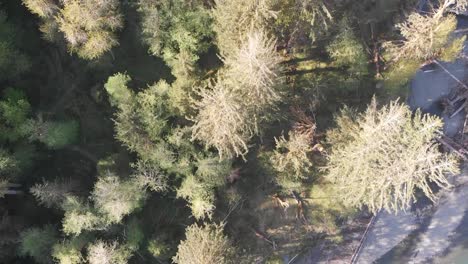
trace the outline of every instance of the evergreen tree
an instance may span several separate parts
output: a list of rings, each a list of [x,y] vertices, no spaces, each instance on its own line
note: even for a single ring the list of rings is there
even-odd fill
[[[31,107],[23,91],[18,89],[8,88],[4,92],[4,99],[0,101],[0,140],[16,141],[27,133],[23,128],[24,123],[27,121],[31,112]]]
[[[110,223],[119,223],[122,219],[122,218],[141,206],[146,196],[144,189],[141,189],[135,181],[131,180],[121,180],[116,176],[110,173],[100,176],[95,184],[92,194],[92,198],[97,209],[107,218]]]
[[[431,188],[431,182],[443,188],[449,186],[444,174],[457,172],[457,164],[453,157],[440,153],[434,141],[442,127],[442,121],[437,117],[421,114],[420,110],[413,115],[408,106],[394,101],[378,110],[375,98],[364,113],[358,114],[346,107],[336,119],[337,128],[328,132],[327,137],[332,147],[327,167],[328,171],[327,179],[336,185],[336,193],[346,205],[358,207],[366,206],[374,213],[382,209],[395,212],[401,209],[406,209],[416,199],[415,190],[420,190],[433,201],[436,197]]]
[[[211,39],[213,36],[210,13],[204,6],[203,1],[199,0],[192,1],[174,0],[139,0],[139,11],[142,17],[142,28],[144,41],[149,45],[149,50],[153,55],[160,56],[170,65],[175,76],[187,75],[195,65],[199,57],[199,55],[207,51],[211,44]]]
[[[386,80],[390,87],[403,85],[410,79],[423,63],[437,59],[442,59],[448,61],[454,60],[458,55],[463,47],[465,37],[457,38],[452,38],[452,33],[456,28],[457,22],[455,16],[450,14],[444,16],[445,8],[445,4],[442,4],[438,9],[426,14],[422,14],[415,12],[411,13],[405,21],[396,25],[396,28],[400,31],[401,38],[395,41],[386,42],[384,46],[386,53],[385,55],[390,62],[390,68]]]
[[[21,40],[18,36],[21,29],[15,27],[14,25],[8,22],[6,14],[0,9],[0,80],[11,79],[17,77],[24,72],[28,70],[31,66],[31,60],[17,47],[21,46]]]
[[[36,140],[45,144],[48,148],[53,149],[59,149],[75,143],[78,141],[79,131],[79,126],[78,122],[73,120],[69,121],[45,121],[41,118],[36,119],[29,119],[26,123],[21,126],[22,133],[29,135],[30,140]]]
[[[64,217],[62,221],[62,229],[65,234],[78,236],[84,231],[100,229],[107,224],[105,220],[98,214],[94,208],[93,208],[87,203],[74,196],[66,196],[63,202],[62,207],[64,211]]]
[[[128,260],[131,256],[131,252],[124,246],[119,245],[117,242],[106,242],[99,240],[94,243],[88,246],[88,255],[87,259],[90,264],[127,264]]]
[[[202,219],[206,217],[211,219],[215,206],[214,204],[215,198],[214,190],[207,185],[195,176],[191,175],[185,178],[177,192],[177,196],[185,199],[189,202],[192,214],[196,219]]]
[[[46,226],[42,228],[31,228],[26,230],[21,233],[20,238],[19,254],[22,256],[31,256],[36,262],[46,264],[51,263],[51,252],[53,244],[57,241],[58,232],[51,226]]]
[[[289,137],[287,140],[283,135],[279,138],[275,138],[276,145],[272,156],[271,157],[271,165],[278,173],[276,181],[280,186],[287,190],[293,190],[299,188],[300,180],[308,178],[311,172],[312,163],[309,156],[312,151],[312,139],[310,134],[302,133],[293,130],[288,133]]]
[[[81,58],[88,59],[93,59],[97,58],[118,44],[115,33],[117,31],[123,27],[123,19],[119,9],[119,1],[115,0],[69,0],[65,1],[51,0],[23,0],[23,3],[29,8],[31,12],[37,14],[43,19],[43,23],[40,28],[45,35],[46,39],[50,39],[56,29],[62,32],[67,42],[70,52],[78,54]]]
[[[67,196],[71,195],[72,191],[76,188],[75,183],[68,181],[69,182],[56,180],[51,182],[45,181],[39,184],[35,184],[30,190],[30,191],[39,203],[49,208],[56,207],[60,207]]]
[[[327,34],[333,29],[334,24],[331,5],[336,3],[332,3],[322,0],[280,0],[274,2],[273,10],[277,10],[277,17],[275,21],[274,28],[277,35],[282,43],[286,43],[290,47],[295,47],[303,45],[307,45],[307,43],[315,41],[317,38]]]
[[[239,47],[244,43],[249,32],[256,30],[263,30],[269,28],[268,26],[276,16],[276,14],[273,9],[274,1],[268,0],[253,1],[247,0],[232,1],[226,0],[215,0],[215,7],[212,12],[214,20],[213,28],[217,35],[216,42],[222,56],[227,57],[238,52]]]
[[[197,264],[214,263],[225,264],[234,262],[234,249],[232,244],[228,237],[223,234],[223,226],[214,224],[202,226],[194,224],[186,228],[185,239],[179,243],[177,254],[173,259],[173,261],[178,264]]]
[[[82,236],[79,236],[64,240],[54,245],[52,251],[52,256],[56,263],[61,264],[79,264],[84,263],[84,258],[81,251],[89,240],[89,236],[80,235]]]
[[[341,21],[339,25],[340,31],[331,44],[327,46],[327,51],[329,55],[335,64],[339,67],[348,67],[351,72],[359,74],[363,74],[367,73],[368,59],[366,55],[365,50],[363,46],[355,35],[350,25],[350,21],[346,18]]]
[[[237,54],[230,53],[225,59],[225,70],[219,74],[216,81],[209,81],[207,87],[201,89],[198,95],[201,99],[193,104],[199,113],[193,118],[194,124],[192,138],[200,140],[208,147],[215,147],[219,154],[220,158],[239,156],[244,156],[248,151],[248,142],[254,135],[259,133],[259,123],[267,119],[267,113],[280,100],[278,71],[280,60],[275,50],[275,42],[267,38],[265,33],[258,31],[248,33]]]

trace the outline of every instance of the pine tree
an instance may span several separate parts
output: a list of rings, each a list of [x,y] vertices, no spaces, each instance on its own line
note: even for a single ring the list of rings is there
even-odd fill
[[[83,201],[77,197],[71,196],[66,196],[62,204],[62,208],[65,212],[64,217],[62,221],[62,229],[65,234],[70,235],[78,236],[84,231],[100,229],[107,224],[105,220],[97,213],[95,209],[90,206],[86,201]]]
[[[89,241],[90,237],[85,235],[81,235],[79,236],[64,240],[54,245],[52,251],[52,256],[56,263],[61,264],[79,264],[84,263],[84,258],[81,252],[84,247],[85,247],[87,242]]]
[[[273,10],[274,1],[268,0],[253,1],[247,0],[232,1],[228,0],[215,0],[215,7],[212,12],[214,20],[213,28],[217,35],[216,42],[222,56],[227,57],[238,52],[239,47],[244,43],[249,32],[253,30],[267,29],[269,24],[276,16],[276,14]]]
[[[51,182],[45,181],[42,183],[36,184],[32,187],[31,187],[30,191],[39,203],[49,208],[56,207],[60,207],[67,196],[71,195],[72,192],[76,187],[74,183],[69,181],[62,181],[56,180]]]
[[[125,216],[129,214],[142,205],[142,202],[146,196],[144,189],[141,189],[135,181],[131,180],[120,180],[117,176],[110,173],[100,176],[95,184],[94,189],[91,196],[97,210],[107,217],[108,221],[111,223],[119,223],[123,218]]]
[[[310,134],[302,133],[294,130],[288,133],[289,137],[287,140],[283,135],[279,138],[275,138],[276,145],[272,156],[271,157],[271,165],[278,173],[276,181],[280,186],[287,190],[293,190],[298,188],[301,180],[308,178],[311,172],[312,163],[309,156],[312,151],[312,139]]]
[[[198,95],[200,99],[193,104],[199,114],[192,118],[194,122],[192,138],[202,141],[208,147],[213,147],[217,149],[220,158],[231,158],[237,156],[244,156],[248,151],[248,142],[254,135],[259,134],[259,124],[267,119],[267,114],[281,98],[278,90],[280,82],[278,77],[280,60],[275,50],[275,41],[267,38],[265,33],[258,31],[248,33],[238,52],[234,54],[230,54],[224,58],[226,69],[217,75],[217,80],[210,80],[205,88],[200,89]]]
[[[199,0],[194,1],[172,0],[139,0],[139,11],[142,17],[142,27],[144,40],[149,46],[149,50],[153,55],[160,56],[170,65],[175,76],[180,77],[191,72],[199,57],[199,55],[207,51],[210,46],[210,41],[213,36],[210,13],[204,6],[203,1]]]
[[[213,263],[226,264],[234,262],[234,248],[228,237],[223,234],[223,225],[212,224],[210,225],[201,226],[194,224],[186,228],[185,240],[181,241],[178,247],[177,255],[173,259],[174,262],[178,264],[198,264]]]
[[[67,42],[70,52],[78,54],[81,58],[88,59],[96,59],[118,44],[115,32],[123,27],[123,19],[119,9],[119,1],[115,0],[70,0],[66,1],[50,0],[23,0],[23,3],[29,8],[31,12],[40,16],[44,23],[39,27],[45,35],[46,39],[52,39],[55,30],[59,30],[63,35]]]
[[[224,80],[220,79],[212,86],[210,85],[199,92],[201,100],[195,103],[199,114],[193,118],[195,123],[193,127],[193,139],[201,140],[207,147],[216,147],[220,158],[230,158],[236,156],[244,156],[248,151],[248,142],[255,133],[256,126],[247,108],[239,97],[228,88]]]
[[[388,73],[385,79],[387,83],[390,87],[399,86],[406,83],[423,63],[433,60],[442,59],[448,61],[452,61],[458,56],[464,45],[465,36],[458,38],[451,37],[453,32],[456,28],[457,22],[456,18],[453,14],[444,15],[449,1],[444,1],[438,9],[432,11],[427,14],[422,14],[415,12],[411,13],[405,21],[396,25],[401,35],[400,39],[384,43],[387,60],[389,61]]]
[[[442,122],[437,116],[423,115],[419,110],[413,115],[408,106],[394,101],[378,110],[375,98],[364,113],[358,114],[346,108],[341,113],[336,119],[337,127],[327,133],[328,140],[332,147],[329,155],[328,172],[327,179],[336,185],[336,192],[345,205],[357,207],[367,206],[374,213],[382,209],[395,212],[401,209],[406,209],[416,199],[415,194],[416,190],[420,190],[433,201],[436,197],[431,188],[431,182],[443,188],[450,186],[444,174],[457,172],[457,164],[453,157],[439,152],[438,146],[434,141],[442,127]]]
[[[252,100],[244,103],[248,106],[257,106],[261,109],[273,105],[281,99],[277,87],[279,83],[278,77],[280,70],[279,64],[281,60],[279,56],[276,52],[276,40],[268,38],[266,33],[261,31],[251,31],[246,33],[246,39],[242,43],[238,52],[224,58],[224,63],[226,68],[225,73],[225,77],[230,89],[245,100]]]
[[[47,264],[51,263],[51,258],[50,254],[53,245],[57,240],[58,232],[51,226],[46,226],[42,228],[31,228],[26,230],[21,233],[20,238],[19,254],[22,256],[30,256],[39,263]]]
[[[119,243],[115,241],[113,242],[106,242],[99,240],[89,246],[87,251],[88,255],[87,259],[90,264],[127,264],[128,260],[131,256],[131,252],[124,246],[119,245]]]
[[[214,203],[215,199],[214,191],[211,186],[205,183],[200,179],[192,175],[186,177],[177,191],[177,196],[186,199],[189,203],[193,216],[197,219],[202,219],[206,217],[211,219],[215,207]]]

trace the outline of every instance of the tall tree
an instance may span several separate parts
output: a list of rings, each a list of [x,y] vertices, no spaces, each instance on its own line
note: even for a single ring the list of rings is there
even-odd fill
[[[453,157],[439,152],[438,145],[434,141],[442,127],[442,122],[438,117],[422,114],[418,110],[414,115],[407,105],[394,101],[379,110],[375,98],[364,113],[358,114],[349,109],[345,108],[336,119],[337,128],[329,131],[327,137],[332,147],[329,155],[328,172],[327,179],[337,186],[336,194],[341,198],[345,205],[359,207],[366,206],[374,213],[382,209],[395,212],[401,209],[406,209],[416,199],[415,194],[416,190],[420,190],[430,199],[436,199],[431,187],[431,182],[443,188],[450,186],[444,174],[457,172],[457,163]]]
[[[218,75],[217,80],[209,81],[207,87],[200,90],[199,95],[200,99],[194,103],[198,113],[193,119],[194,123],[192,138],[200,140],[208,147],[216,147],[221,158],[225,157],[244,156],[248,151],[248,142],[254,135],[259,133],[259,124],[267,119],[267,114],[281,98],[280,88],[279,65],[280,60],[275,50],[275,41],[266,37],[266,33],[259,31],[251,31],[235,54],[231,53],[224,58],[225,67]]]
[[[117,242],[106,242],[99,240],[94,243],[88,246],[88,255],[87,259],[90,264],[127,264],[130,257],[131,257],[131,253],[126,247],[121,245]]]
[[[25,230],[21,233],[20,240],[19,254],[22,256],[30,256],[39,263],[45,263],[43,264],[51,263],[51,252],[53,244],[55,243],[58,237],[58,232],[51,226],[46,226],[43,228],[36,228],[36,227]]]
[[[439,59],[450,61],[454,60],[459,54],[463,46],[466,37],[452,38],[452,34],[456,27],[457,22],[455,16],[451,14],[443,15],[447,7],[442,3],[440,7],[428,13],[423,14],[416,12],[411,13],[405,21],[396,25],[401,37],[395,41],[386,42],[384,46],[389,64],[389,70],[386,77],[387,83],[391,86],[399,86],[406,83],[423,63]]]
[[[222,56],[227,57],[232,54],[236,54],[240,46],[244,43],[249,32],[253,30],[268,29],[268,24],[276,17],[276,13],[273,10],[274,1],[268,0],[251,1],[247,0],[232,1],[226,0],[215,0],[215,7],[212,12],[213,12],[214,23],[213,28],[217,35],[216,42]]]
[[[119,223],[122,219],[122,218],[141,206],[146,196],[144,189],[141,189],[139,185],[133,180],[122,180],[115,175],[108,173],[108,174],[100,176],[94,187],[94,189],[91,195],[97,209],[105,216],[106,216],[111,223]]]
[[[199,55],[207,51],[211,44],[211,40],[213,33],[211,24],[212,22],[209,11],[204,5],[204,1],[198,0],[194,1],[174,0],[138,0],[139,10],[142,17],[142,28],[144,41],[149,45],[149,50],[153,55],[162,56],[171,67],[175,76],[181,76],[189,74],[192,70],[199,58]]]
[[[40,28],[45,35],[46,39],[53,39],[54,34],[57,30],[63,33],[63,35],[67,42],[70,52],[78,54],[81,58],[88,59],[96,59],[119,43],[114,33],[123,27],[123,19],[119,9],[119,1],[115,0],[69,0],[65,1],[51,0],[23,0],[23,3],[29,8],[31,12],[37,14],[43,19],[43,23]]]
[[[233,259],[235,250],[229,238],[223,234],[223,226],[215,224],[200,226],[196,224],[187,227],[185,235],[187,237],[179,244],[177,254],[173,259],[174,262],[178,264],[196,264],[215,263],[224,264],[233,263],[235,259]]]

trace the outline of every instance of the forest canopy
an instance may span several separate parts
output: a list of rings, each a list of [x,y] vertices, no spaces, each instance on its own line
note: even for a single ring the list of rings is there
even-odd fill
[[[463,53],[467,32],[458,21],[467,12],[468,2],[464,0],[427,1],[426,5],[404,0],[144,0],[130,1],[108,0],[0,0],[0,263],[116,264],[137,263],[292,263],[297,260],[307,263],[310,251],[318,261],[330,257],[348,262],[361,231],[382,212],[398,213],[402,211],[432,212],[442,193],[451,191],[453,180],[466,157],[464,127],[452,134],[446,132],[448,116],[466,115],[467,86],[451,66],[464,64],[466,57]],[[441,98],[408,100],[414,93],[411,79],[429,77],[436,70],[458,86]]]

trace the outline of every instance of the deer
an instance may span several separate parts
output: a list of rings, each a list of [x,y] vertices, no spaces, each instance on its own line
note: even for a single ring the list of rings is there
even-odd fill
[[[289,207],[290,206],[288,202],[284,201],[280,198],[278,194],[276,194],[272,196],[273,200],[282,208],[283,208],[284,212],[286,213],[286,212]]]

